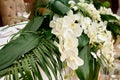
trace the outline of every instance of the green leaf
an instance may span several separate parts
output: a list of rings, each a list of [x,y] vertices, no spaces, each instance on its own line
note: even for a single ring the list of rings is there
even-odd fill
[[[98,75],[99,71],[99,65],[97,61],[96,62],[96,58],[95,60],[90,53],[91,52],[91,48],[89,44],[89,39],[87,35],[83,33],[78,39],[79,40],[79,44],[78,48],[79,52],[79,57],[83,59],[84,63],[84,65],[79,67],[76,71],[76,72],[78,76],[81,80],[97,80]]]
[[[112,22],[108,22],[107,27],[107,29],[111,31],[114,39],[116,40],[118,35],[120,35],[120,25],[116,23]]]
[[[104,3],[103,1],[103,6],[107,8],[109,8],[111,5],[109,1],[105,1]]]
[[[100,9],[101,6],[103,6],[103,2],[100,1],[102,0],[90,0],[88,1],[93,1],[93,3],[96,8],[96,9]]]
[[[26,53],[37,46],[38,46],[40,38],[38,34],[32,33],[25,33],[23,34],[19,37],[16,39],[12,41],[11,41],[3,47],[0,51],[0,70],[1,70],[9,66],[22,55]]]
[[[37,31],[41,25],[44,19],[44,17],[37,17],[39,16],[32,18],[22,31],[22,32],[31,31]]]
[[[38,77],[39,80],[43,80],[38,66],[36,60],[34,59],[32,55],[28,55],[27,57],[30,64],[32,68],[31,69],[32,73],[33,71],[33,76],[35,76],[35,80],[37,80]]]
[[[19,73],[20,73],[23,80],[27,80],[26,73],[25,74],[22,68],[21,62],[18,62],[17,65]],[[24,59],[23,58],[23,60],[24,60]],[[14,67],[13,68],[14,70]],[[9,76],[10,76],[10,75],[9,74]]]
[[[89,43],[89,39],[87,35],[83,33],[82,34],[79,38],[78,36],[79,46],[78,45],[79,50],[81,50],[81,48],[82,48],[88,44]]]
[[[87,10],[81,6],[79,6],[79,11],[82,15],[86,17],[90,17],[90,16]]]
[[[116,20],[118,19],[114,16],[106,14],[101,14],[101,18],[103,21]]]
[[[19,78],[18,69],[17,71],[16,67],[12,70],[12,74],[13,80],[18,80]]]
[[[96,59],[93,58],[90,53],[90,46],[89,45],[85,45],[87,46],[83,46],[85,47],[81,49],[83,50],[79,50],[79,57],[83,59],[84,63],[84,65],[79,67],[76,71],[76,72],[78,76],[81,80],[97,80],[98,78],[99,71],[100,67],[99,64],[96,60]]]
[[[57,0],[50,0],[51,10],[56,13],[60,15],[63,15],[67,13],[70,9],[70,8],[61,2]]]
[[[83,59],[84,63],[84,65],[79,67],[76,71],[76,72],[78,76],[81,80],[89,80],[89,77],[90,73],[89,75],[90,71],[89,69],[90,69],[89,61],[90,47],[89,46],[85,46],[82,50],[79,50],[79,57]]]
[[[25,73],[26,73],[26,78],[27,76],[28,80],[34,80],[34,76],[33,78],[31,72],[28,61],[26,58],[22,61],[22,67]]]
[[[35,49],[34,52],[38,59],[39,60],[38,63],[39,64],[41,68],[45,73],[49,79],[50,80],[52,80],[52,78],[48,69],[47,65],[46,65],[44,60],[41,54],[41,51],[40,53],[38,49]]]

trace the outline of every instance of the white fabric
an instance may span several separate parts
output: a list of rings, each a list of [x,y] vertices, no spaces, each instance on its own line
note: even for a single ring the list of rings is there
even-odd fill
[[[7,43],[11,38],[13,34],[17,33],[20,29],[24,28],[26,24],[28,21],[24,21],[26,22],[22,22],[15,25],[7,26],[9,25],[1,27],[0,28],[0,50],[3,46],[3,45]]]

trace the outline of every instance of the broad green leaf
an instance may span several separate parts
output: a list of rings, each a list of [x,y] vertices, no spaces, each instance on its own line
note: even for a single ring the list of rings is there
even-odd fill
[[[60,15],[63,15],[67,13],[70,9],[70,8],[58,0],[50,0],[51,10],[56,13]]]
[[[44,17],[40,17],[38,16],[33,18],[32,18],[25,27],[22,31],[22,32],[29,31],[37,31],[41,25],[44,19]]]
[[[89,77],[90,73],[89,75],[90,71],[89,69],[90,69],[89,61],[90,47],[89,46],[85,46],[82,50],[79,51],[79,57],[83,59],[84,63],[84,65],[79,67],[76,71],[76,72],[78,76],[81,80],[89,80]]]
[[[39,35],[34,33],[25,33],[23,34],[19,37],[16,39],[12,41],[11,41],[3,47],[0,51],[0,71],[5,68],[9,66],[22,55],[26,53],[37,46],[38,46],[40,39]]]
[[[89,43],[89,37],[88,39],[87,35],[83,34],[77,39],[79,40],[79,44],[78,48],[79,52],[79,57],[83,59],[84,63],[84,65],[79,67],[76,71],[76,72],[78,76],[81,80],[97,80],[98,75],[99,71],[99,63],[95,60],[97,59],[94,59],[90,53],[91,49]]]
[[[80,52],[79,50],[80,54],[79,52],[79,57],[83,59],[84,61],[84,65],[79,67],[76,71],[76,72],[78,76],[81,80],[97,80],[98,78],[99,71],[100,67],[98,61],[97,63],[96,59],[93,58],[90,54],[90,46],[89,45],[85,46]]]

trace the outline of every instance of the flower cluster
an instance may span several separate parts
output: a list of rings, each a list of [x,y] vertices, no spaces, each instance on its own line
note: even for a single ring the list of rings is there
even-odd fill
[[[104,7],[101,7],[98,11],[94,6],[94,5],[90,3],[86,3],[84,0],[80,0],[80,2],[78,3],[73,2],[75,1],[69,1],[68,4],[70,5],[71,9],[64,17],[61,17],[57,15],[54,15],[54,17],[52,21],[50,22],[50,26],[52,29],[52,33],[56,35],[58,37],[59,41],[58,43],[56,42],[57,47],[58,45],[59,50],[61,53],[61,61],[65,61],[67,62],[67,66],[74,70],[78,68],[78,66],[79,66],[83,65],[84,61],[79,57],[78,56],[78,41],[77,37],[81,36],[81,35],[83,32],[88,36],[90,40],[89,43],[91,45],[91,49],[93,47],[97,49],[98,50],[91,50],[91,54],[92,54],[94,58],[101,61],[104,66],[111,67],[114,59],[114,49],[112,36],[111,32],[106,29],[107,25],[107,21],[102,21],[100,14],[109,14],[115,16],[119,18],[119,17],[111,12],[111,10]],[[86,10],[89,15],[90,16],[84,16],[78,9],[82,7],[85,11]],[[75,10],[78,13],[74,13]]]
[[[66,17],[65,15],[63,18],[59,18],[58,16],[58,18],[54,18],[52,22],[51,20],[50,26],[53,28],[52,33],[56,35],[58,37],[59,41],[59,43],[56,43],[58,47],[60,52],[61,52],[61,61],[66,61],[68,66],[74,70],[78,68],[78,66],[83,65],[83,61],[82,59],[78,57],[78,48],[77,50],[78,45],[78,41],[77,36],[78,38],[81,34],[83,30],[81,29],[83,28],[81,28],[79,23],[74,23],[80,19],[80,17],[79,16],[75,14],[75,16],[72,12],[71,10]]]

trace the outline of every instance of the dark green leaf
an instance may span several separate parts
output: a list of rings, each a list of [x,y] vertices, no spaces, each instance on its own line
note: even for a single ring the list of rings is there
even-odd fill
[[[58,0],[52,0],[50,1],[51,9],[52,11],[60,15],[63,15],[67,13],[70,9],[69,7],[68,7],[64,4]]]
[[[11,41],[3,47],[0,51],[0,70],[1,70],[9,66],[22,55],[26,53],[37,46],[39,44],[40,38],[38,34],[30,33],[27,33],[23,34],[19,37],[16,39],[12,41]]]
[[[116,20],[117,20],[117,18],[111,15],[103,14],[101,14],[101,18],[103,21]]]
[[[119,24],[112,22],[114,23],[110,22],[107,24],[107,29],[111,31],[114,39],[116,40],[118,35],[120,35],[120,25],[117,25]]]

